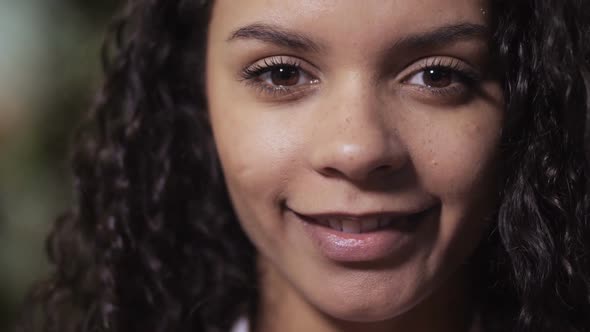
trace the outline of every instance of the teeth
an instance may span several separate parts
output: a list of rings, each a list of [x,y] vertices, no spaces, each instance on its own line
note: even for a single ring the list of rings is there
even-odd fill
[[[355,234],[372,232],[389,227],[394,224],[403,227],[407,226],[418,218],[414,216],[396,217],[370,217],[368,216],[360,218],[340,216],[342,217],[322,218],[315,219],[317,223],[323,226],[328,227],[340,232]]]
[[[342,231],[346,233],[361,233],[361,222],[354,220],[343,220],[342,223]]]
[[[390,226],[392,223],[392,219],[388,218],[383,218],[379,220],[379,227],[381,228]]]
[[[395,221],[391,218],[369,218],[361,220],[345,219],[329,219],[319,220],[319,223],[324,226],[329,227],[335,230],[347,233],[354,233],[354,234],[370,232],[383,228],[390,226]],[[396,219],[396,223],[398,221],[402,222],[406,219],[404,218],[400,219]]]
[[[380,225],[379,222],[380,221],[376,218],[372,218],[368,220],[361,223],[360,224],[362,233],[363,232],[369,232],[378,229]]]
[[[331,228],[336,229],[334,230],[342,231],[342,222],[338,220],[332,219],[328,221]]]

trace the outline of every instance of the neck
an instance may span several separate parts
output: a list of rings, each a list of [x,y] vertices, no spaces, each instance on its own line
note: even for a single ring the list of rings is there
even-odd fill
[[[465,332],[480,332],[476,311],[469,295],[470,291],[469,279],[465,271],[459,271],[449,279],[434,292],[409,311],[390,319],[376,322],[355,322],[336,319],[325,314],[304,299],[298,291],[277,271],[264,258],[259,258],[258,263],[259,267],[260,299],[257,312],[253,325],[253,332],[270,332],[274,331],[293,332],[305,331],[324,332]]]

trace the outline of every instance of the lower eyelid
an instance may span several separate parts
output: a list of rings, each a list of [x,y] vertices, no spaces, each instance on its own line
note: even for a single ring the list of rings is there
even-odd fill
[[[460,103],[463,101],[468,99],[471,95],[471,88],[460,84],[455,84],[444,88],[430,88],[426,86],[416,85],[404,85],[401,90],[406,92],[410,98],[416,99],[419,102],[443,104],[450,103]]]
[[[268,98],[269,101],[273,101],[280,102],[297,100],[313,93],[314,87],[307,86],[303,86],[299,88],[282,89],[278,89],[266,86],[260,86],[256,88],[258,89],[257,93],[263,98]]]
[[[272,100],[281,101],[296,99],[303,97],[316,89],[320,82],[316,79],[311,80],[308,84],[304,84],[293,86],[274,86],[261,80],[253,79],[246,83],[252,88],[255,89],[256,94],[263,98],[268,98]]]

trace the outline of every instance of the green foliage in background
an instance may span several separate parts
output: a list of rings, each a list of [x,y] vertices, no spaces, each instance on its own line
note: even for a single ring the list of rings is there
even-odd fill
[[[67,160],[67,150],[72,131],[90,104],[100,81],[99,51],[109,18],[120,1],[56,0],[0,0],[0,331],[7,330],[14,318],[27,290],[35,280],[41,279],[49,269],[44,250],[44,240],[48,230],[55,219],[70,203],[71,188]]]

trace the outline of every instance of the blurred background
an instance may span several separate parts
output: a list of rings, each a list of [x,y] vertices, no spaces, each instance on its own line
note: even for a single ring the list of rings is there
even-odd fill
[[[52,222],[68,206],[71,195],[67,147],[73,130],[88,107],[101,79],[99,52],[108,21],[123,0],[0,0],[0,331],[7,331],[13,320],[27,290],[35,280],[42,278],[49,268],[44,251],[44,239]]]

